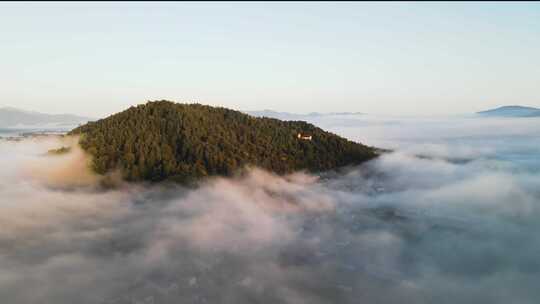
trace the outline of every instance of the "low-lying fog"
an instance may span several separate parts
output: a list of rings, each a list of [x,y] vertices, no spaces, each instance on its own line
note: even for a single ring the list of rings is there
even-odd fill
[[[317,120],[318,125],[348,138],[395,151],[369,163],[338,174],[328,173],[318,177],[301,173],[280,177],[255,169],[245,176],[232,179],[219,178],[208,180],[199,189],[168,188],[139,185],[123,185],[113,191],[95,187],[101,178],[86,170],[86,158],[78,148],[64,156],[46,156],[46,150],[68,144],[52,138],[15,141],[0,140],[0,297],[2,303],[16,304],[157,303],[453,303],[537,303],[540,298],[540,145],[540,119],[434,118],[411,119],[362,116],[345,118],[331,117]]]

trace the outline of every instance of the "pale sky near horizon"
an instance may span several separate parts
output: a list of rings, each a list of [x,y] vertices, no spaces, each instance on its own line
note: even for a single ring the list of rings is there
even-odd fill
[[[281,3],[0,3],[0,105],[51,113],[71,113],[95,117],[101,117],[149,100],[163,99],[223,106],[240,110],[268,109],[292,112],[357,112],[400,115],[419,115],[468,113],[498,106],[516,104],[540,107],[540,3],[343,3],[315,2]]]

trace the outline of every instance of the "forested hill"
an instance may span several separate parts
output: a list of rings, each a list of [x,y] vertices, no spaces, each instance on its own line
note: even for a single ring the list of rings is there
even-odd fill
[[[166,101],[156,101],[134,107],[100,120],[79,127],[71,131],[71,135],[81,134],[80,143],[81,147],[93,156],[93,166],[95,171],[101,174],[120,168],[126,179],[132,181],[150,180],[155,181],[170,179],[181,182],[211,175],[229,175],[246,165],[253,165],[281,174],[303,169],[310,171],[322,171],[352,164],[357,164],[375,157],[376,153],[373,148],[347,140],[302,121],[285,121],[269,118],[257,118],[229,109],[196,104],[183,104]],[[298,133],[307,138],[299,138]]]

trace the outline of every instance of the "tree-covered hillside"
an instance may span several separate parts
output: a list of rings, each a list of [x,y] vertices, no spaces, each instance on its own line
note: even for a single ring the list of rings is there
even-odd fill
[[[331,169],[351,164],[357,164],[375,157],[374,149],[345,139],[302,121],[282,121],[270,118],[257,118],[229,109],[196,104],[182,104],[165,101],[156,101],[134,107],[100,120],[79,127],[71,131],[71,135],[81,134],[80,143],[81,147],[93,156],[93,167],[100,175],[119,168],[126,179],[132,181],[150,180],[157,181],[168,179],[179,181],[191,180],[210,175],[229,175],[246,165],[254,165],[281,174],[303,169],[311,171],[319,171]],[[299,133],[306,136],[312,136],[311,140],[298,138]]]

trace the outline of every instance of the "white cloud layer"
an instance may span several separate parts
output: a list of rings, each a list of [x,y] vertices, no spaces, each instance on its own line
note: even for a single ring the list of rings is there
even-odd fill
[[[301,173],[281,177],[256,169],[243,176],[231,179],[217,178],[206,181],[197,189],[142,185],[124,185],[107,191],[96,186],[100,178],[86,170],[87,157],[78,149],[65,156],[45,156],[46,150],[70,143],[49,139],[0,142],[0,299],[10,304],[49,303],[360,303],[535,303],[540,296],[537,286],[540,275],[540,239],[536,234],[540,227],[539,120],[453,120],[457,131],[449,119],[415,122],[396,119],[391,123],[384,120],[361,121],[346,127],[333,124],[332,131],[373,144],[370,138],[401,149],[362,166],[338,173],[327,173],[317,176]]]

